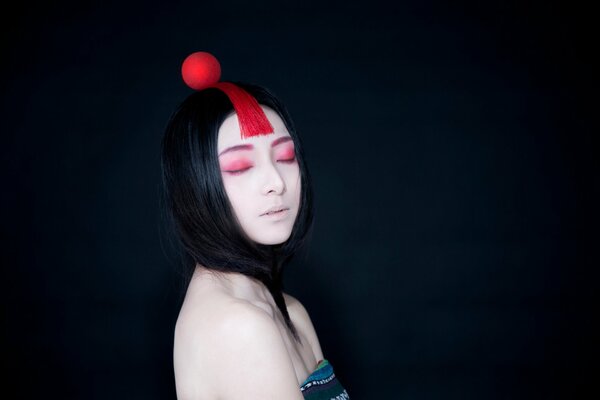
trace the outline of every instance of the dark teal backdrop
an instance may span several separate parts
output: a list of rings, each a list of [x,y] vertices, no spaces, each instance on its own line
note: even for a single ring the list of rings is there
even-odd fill
[[[172,336],[180,299],[174,255],[166,244],[159,211],[159,145],[170,112],[191,92],[180,79],[180,64],[191,51],[210,51],[222,61],[223,79],[261,83],[284,99],[303,137],[316,191],[316,231],[307,252],[285,271],[286,291],[298,297],[309,311],[326,355],[353,399],[488,399],[577,398],[597,380],[590,370],[597,360],[596,309],[598,273],[598,170],[596,73],[591,61],[596,50],[593,13],[577,3],[539,2],[312,2],[173,1],[161,3],[95,2],[24,4],[2,16],[2,203],[3,309],[7,391],[17,390],[17,398],[104,399],[173,399]]]

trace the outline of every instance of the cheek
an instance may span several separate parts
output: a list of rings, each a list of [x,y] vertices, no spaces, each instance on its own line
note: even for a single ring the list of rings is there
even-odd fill
[[[252,209],[252,202],[251,198],[247,194],[248,190],[240,185],[239,181],[233,182],[229,182],[228,179],[223,179],[224,186],[225,190],[234,212],[239,219],[243,219]]]
[[[301,178],[299,168],[299,166],[289,173],[287,181],[288,189],[289,191],[294,193],[294,200],[298,205],[300,199],[302,186],[301,183]]]

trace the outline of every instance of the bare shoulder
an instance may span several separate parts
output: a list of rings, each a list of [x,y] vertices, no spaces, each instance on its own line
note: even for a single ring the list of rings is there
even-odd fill
[[[319,361],[324,359],[317,333],[307,310],[299,300],[293,296],[283,292],[283,294],[290,317],[294,323],[304,334],[307,338],[313,351],[316,360]]]
[[[214,398],[225,399],[302,399],[293,365],[290,360],[285,344],[275,323],[265,311],[247,302],[229,298],[222,298],[211,303],[211,307],[198,307],[197,313],[190,313],[190,307],[182,309],[175,330],[174,360],[178,400]]]

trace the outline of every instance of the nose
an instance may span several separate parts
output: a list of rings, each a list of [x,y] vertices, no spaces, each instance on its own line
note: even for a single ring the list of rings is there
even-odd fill
[[[285,183],[280,173],[276,167],[272,163],[267,163],[266,167],[265,165],[264,182],[262,192],[265,195],[273,192],[277,194],[282,194],[285,190]]]

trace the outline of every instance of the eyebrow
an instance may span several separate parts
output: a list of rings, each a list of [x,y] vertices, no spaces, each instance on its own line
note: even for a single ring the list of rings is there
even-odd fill
[[[255,147],[251,144],[239,144],[241,145],[237,145],[229,147],[220,152],[219,155],[220,156],[224,154],[232,151],[245,150],[251,150]],[[271,144],[272,148],[279,144],[289,141],[293,140],[291,136],[284,136],[274,140]]]

